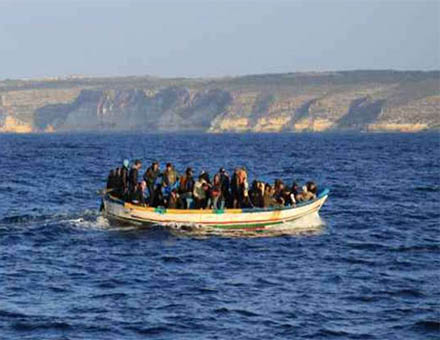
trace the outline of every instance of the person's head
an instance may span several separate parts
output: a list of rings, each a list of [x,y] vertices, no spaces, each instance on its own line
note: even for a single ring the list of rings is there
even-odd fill
[[[224,169],[223,167],[219,169],[219,173],[222,174],[224,174],[226,172],[225,167]]]
[[[253,180],[251,186],[252,189],[255,190],[258,188],[258,184],[257,180]]]
[[[193,176],[193,171],[191,167],[189,167],[185,170],[187,171],[185,172],[187,176]]]
[[[159,163],[156,161],[155,160],[152,164],[152,168],[155,172],[156,171],[159,169]]]
[[[172,169],[172,163],[167,163],[166,166],[166,170],[169,171]]]
[[[129,166],[129,160],[127,159],[126,158],[123,162],[123,166],[126,168],[130,167]]]
[[[317,193],[317,187],[315,182],[311,181],[309,181],[308,183],[307,181],[306,187],[307,185],[307,190],[312,193],[315,194]]]
[[[265,193],[271,194],[272,192],[272,186],[268,183],[266,183],[265,186]]]
[[[121,168],[117,167],[119,168],[116,168],[115,175],[119,176],[121,171]]]
[[[138,169],[141,168],[142,164],[141,160],[137,159],[136,161],[135,159],[134,166],[137,170]]]
[[[279,188],[284,187],[284,183],[283,182],[281,179],[276,179],[275,182],[275,188],[277,189],[281,189]]]
[[[216,174],[213,179],[213,181],[214,185],[216,185],[220,184],[220,174]]]
[[[292,189],[291,187],[292,192],[296,194],[297,193],[298,193],[300,188],[298,183],[295,180],[292,185]]]

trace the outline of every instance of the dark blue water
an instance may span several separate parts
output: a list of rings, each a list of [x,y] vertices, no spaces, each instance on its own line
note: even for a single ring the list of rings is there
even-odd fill
[[[65,135],[0,135],[0,339],[355,339],[440,339],[439,307],[440,295],[440,232],[440,134],[430,134],[192,135],[132,135],[69,134]],[[95,192],[102,187],[109,168],[116,166],[125,157],[143,159],[144,163],[174,161],[180,171],[191,164],[196,170],[207,169],[213,174],[221,165],[231,169],[237,165],[245,165],[253,176],[268,180],[281,177],[288,181],[313,179],[331,189],[330,197],[320,213],[327,225],[321,232],[304,235],[264,238],[204,238],[178,237],[161,228],[124,230],[110,224],[98,215],[99,199]]]

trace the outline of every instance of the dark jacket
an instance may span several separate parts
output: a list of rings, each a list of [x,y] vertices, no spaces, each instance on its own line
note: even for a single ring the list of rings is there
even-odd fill
[[[153,207],[163,206],[164,204],[164,196],[161,187],[162,186],[156,185],[154,189],[154,194],[153,198],[152,203],[151,203]]]
[[[227,198],[229,196],[230,182],[230,178],[228,174],[224,173],[220,173],[220,177],[221,189],[223,197]]]
[[[133,167],[130,170],[128,178],[129,192],[134,191],[138,182],[138,169]]]
[[[264,199],[261,193],[257,188],[254,188],[249,191],[249,197],[254,207],[258,207],[260,208],[264,207]]]
[[[146,182],[148,186],[153,187],[155,184],[157,179],[160,175],[160,171],[158,168],[155,172],[152,167],[149,167],[146,171],[143,176],[143,178]]]
[[[113,170],[111,170],[107,179],[107,182],[106,189],[110,189],[109,190],[117,188],[116,187],[116,178],[115,171]]]
[[[231,194],[233,198],[237,198],[239,194],[239,182],[238,177],[235,172],[232,176],[230,183]]]
[[[128,189],[128,174],[129,170],[125,167],[122,167],[121,172],[121,179],[122,188],[121,186],[122,192],[123,193],[125,193]]]
[[[120,195],[123,191],[123,185],[122,180],[121,171],[119,171],[119,175],[116,171],[114,178],[115,187],[114,187],[116,196],[117,195]]]

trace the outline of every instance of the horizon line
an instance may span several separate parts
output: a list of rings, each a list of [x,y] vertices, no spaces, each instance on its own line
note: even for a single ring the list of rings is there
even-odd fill
[[[369,69],[360,68],[358,69],[324,70],[315,70],[293,71],[266,73],[252,73],[231,75],[213,76],[163,76],[148,74],[137,74],[115,75],[105,74],[107,75],[101,75],[83,74],[75,73],[63,75],[60,74],[56,75],[49,75],[37,77],[4,78],[0,78],[0,82],[11,81],[57,81],[70,80],[93,79],[125,78],[148,78],[169,80],[178,79],[189,79],[193,80],[202,79],[209,79],[213,80],[238,78],[242,77],[293,74],[323,74],[349,72],[397,72],[401,73],[408,72],[421,72],[425,73],[440,72],[440,69],[394,69],[396,68],[378,69],[373,68]]]

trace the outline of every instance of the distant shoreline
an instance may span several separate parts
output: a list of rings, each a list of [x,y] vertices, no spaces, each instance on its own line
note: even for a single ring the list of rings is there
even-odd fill
[[[415,132],[440,129],[440,71],[357,70],[359,71],[307,72],[253,75],[217,78],[162,78],[143,76],[98,78],[78,77],[44,80],[0,80],[0,132],[16,132],[20,133],[39,132],[100,130],[115,131],[126,131],[141,126],[151,130],[164,132],[187,131],[205,131],[214,133],[233,132],[319,132],[341,130],[351,130],[367,132]]]

